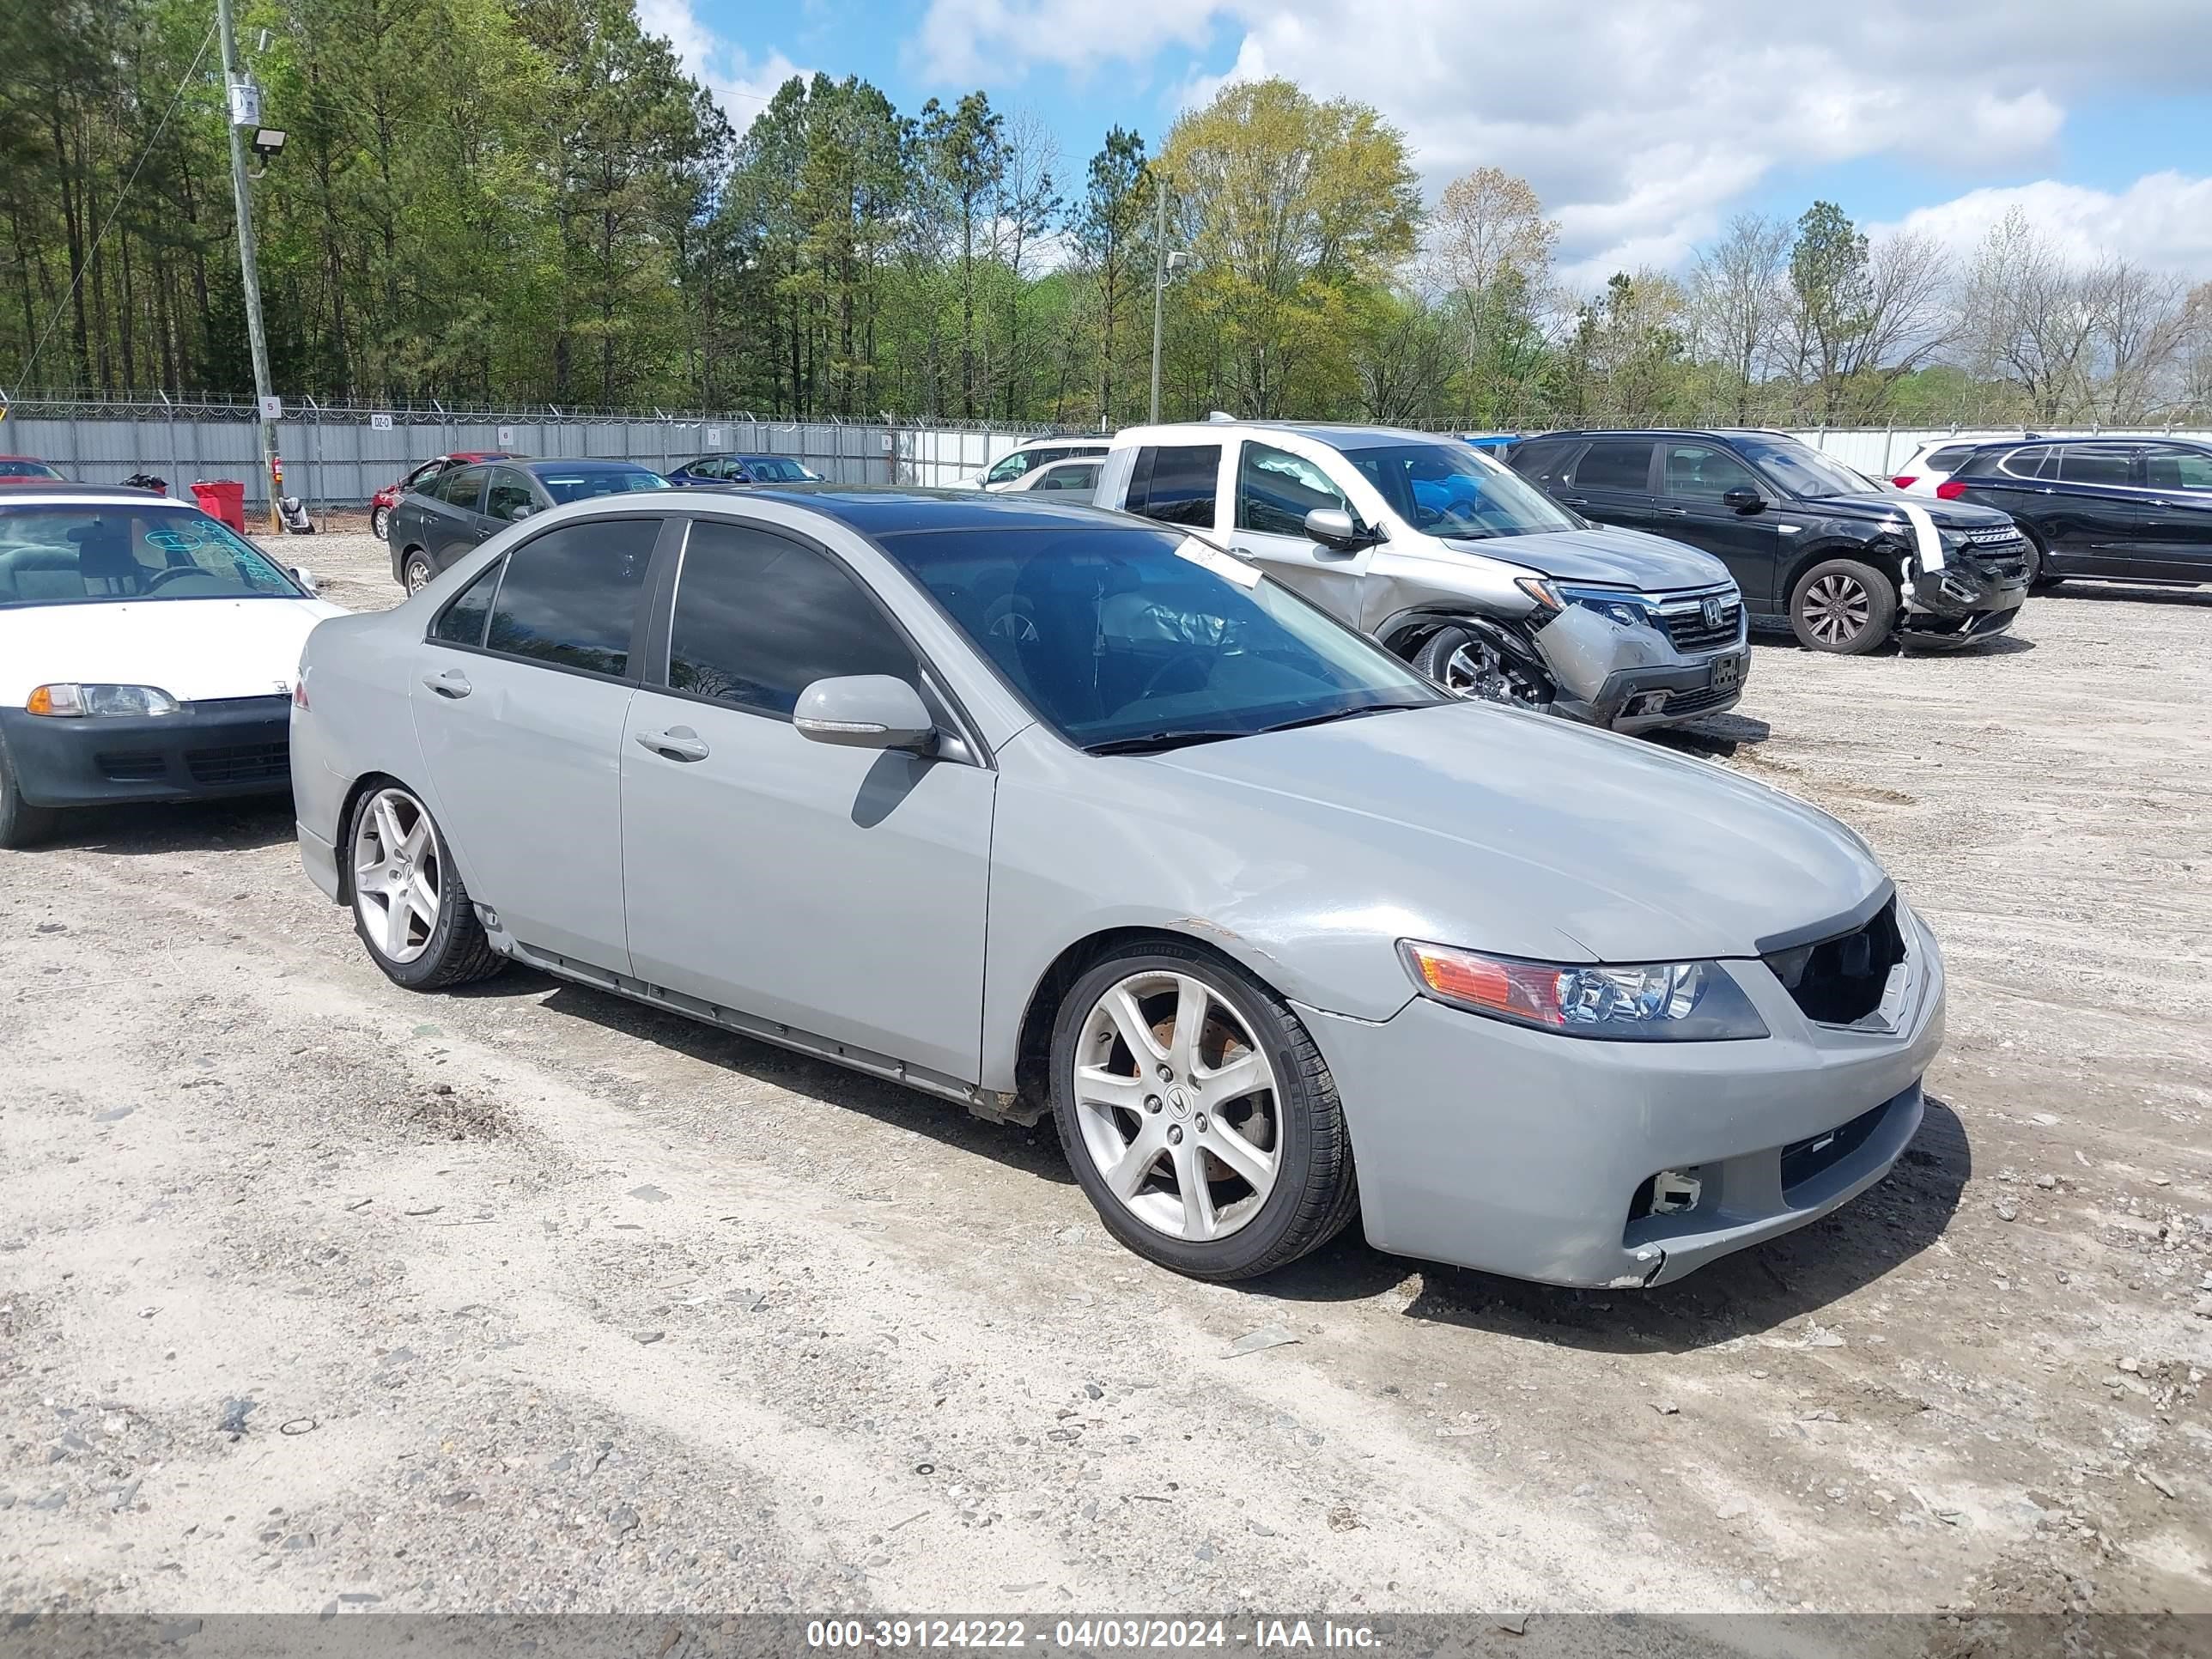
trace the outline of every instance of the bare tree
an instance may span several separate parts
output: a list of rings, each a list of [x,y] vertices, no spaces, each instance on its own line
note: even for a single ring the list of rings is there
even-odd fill
[[[1516,402],[1525,392],[1534,353],[1541,344],[1540,325],[1535,320],[1535,304],[1548,285],[1559,227],[1543,215],[1540,201],[1525,179],[1486,166],[1446,185],[1430,219],[1430,234],[1419,268],[1419,281],[1455,325],[1468,413],[1481,404],[1496,417],[1498,404]]]
[[[1053,131],[1032,107],[1014,110],[1004,130],[990,241],[991,254],[1012,277],[1006,298],[1006,358],[1001,376],[1005,418],[1013,422],[1026,398],[1023,311],[1040,249],[1059,217],[1062,204],[1055,179],[1060,167],[1060,150]]]
[[[2020,387],[2027,406],[2024,413],[2039,422],[2054,423],[2085,395],[2098,320],[2083,277],[2016,206],[1989,230],[1969,267],[1961,297],[1960,322],[1969,370],[1980,377],[2002,377]]]
[[[1784,335],[1790,312],[1790,257],[1793,230],[1786,221],[1754,214],[1742,214],[1732,220],[1720,240],[1698,253],[1691,283],[1691,326],[1698,356],[1725,369],[1739,424],[1750,422],[1753,388],[1770,374],[1785,351]]]
[[[2178,353],[2177,398],[2173,412],[2212,417],[2212,281],[2197,284],[2185,301]]]
[[[2084,295],[2090,313],[2099,371],[2096,401],[2102,416],[2109,421],[2136,417],[2159,401],[2158,392],[2177,362],[2187,327],[2187,291],[2180,277],[2148,270],[2116,257],[2102,263],[2083,278]]]

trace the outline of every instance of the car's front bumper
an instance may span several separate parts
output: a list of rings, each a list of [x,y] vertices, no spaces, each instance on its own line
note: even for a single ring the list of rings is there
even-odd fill
[[[1672,1280],[1717,1256],[1814,1221],[1881,1179],[1907,1146],[1923,1118],[1921,1079],[1943,1038],[1944,975],[1933,939],[1916,920],[1907,929],[1908,963],[1889,1030],[1824,1027],[1809,1022],[1759,960],[1729,964],[1773,1035],[1743,1042],[1650,1043],[1577,1040],[1483,1018],[1418,997],[1388,1021],[1362,1021],[1301,1010],[1336,1079],[1352,1134],[1365,1234],[1377,1249],[1564,1285],[1630,1287]],[[1693,1174],[1702,1188],[1692,1208],[1634,1216],[1644,1182],[1668,1170]]]
[[[64,807],[115,802],[176,800],[283,793],[289,787],[289,697],[276,696],[189,702],[174,715],[130,718],[53,718],[0,709],[0,731],[24,799],[38,806]]]
[[[1537,631],[1534,640],[1554,682],[1553,712],[1594,726],[1626,732],[1647,731],[1725,711],[1739,702],[1752,665],[1740,604],[1729,591],[1736,618],[1721,638],[1687,651],[1678,648],[1668,629],[1662,624],[1628,628],[1575,605]]]
[[[1917,642],[1965,642],[2005,631],[2014,624],[2029,591],[2023,560],[1986,560],[1969,555],[1954,555],[1937,571],[1913,571],[1905,593],[1901,627]]]

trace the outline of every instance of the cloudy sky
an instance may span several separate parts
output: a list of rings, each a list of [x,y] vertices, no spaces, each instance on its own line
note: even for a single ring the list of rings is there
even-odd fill
[[[1528,176],[1560,224],[1567,275],[1589,285],[1624,265],[1676,266],[1733,213],[1748,209],[1794,216],[1817,196],[1836,200],[1864,225],[1911,225],[1964,246],[2014,203],[2081,253],[2111,248],[2147,263],[2212,277],[2212,0],[1588,0],[1553,7],[1483,0],[639,0],[647,27],[670,37],[741,128],[791,72],[857,73],[881,86],[903,110],[980,86],[1002,107],[1030,106],[1060,135],[1065,178],[1077,181],[1108,125],[1119,122],[1156,143],[1180,110],[1231,78],[1285,75],[1320,95],[1350,94],[1375,105],[1407,135],[1428,191],[1486,162]]]

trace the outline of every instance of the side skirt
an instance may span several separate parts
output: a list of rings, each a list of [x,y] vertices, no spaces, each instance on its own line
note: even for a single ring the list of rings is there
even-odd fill
[[[561,979],[606,991],[743,1036],[806,1054],[962,1104],[974,1115],[989,1121],[1032,1127],[1042,1117],[1042,1108],[1014,1094],[987,1089],[890,1056],[749,1014],[528,945],[489,927],[494,947],[514,960]]]

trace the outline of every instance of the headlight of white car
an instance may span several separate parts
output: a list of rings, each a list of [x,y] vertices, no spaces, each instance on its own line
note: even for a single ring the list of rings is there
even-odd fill
[[[27,713],[50,717],[138,717],[171,715],[181,712],[179,702],[164,690],[152,686],[99,683],[57,683],[40,686],[32,692],[26,703]]]
[[[1521,1025],[1572,1036],[1630,1041],[1723,1041],[1766,1037],[1768,1030],[1735,980],[1721,963],[1713,961],[1622,965],[1559,964],[1486,955],[1457,948],[1404,939],[1399,949],[1421,993],[1449,1006]]]

